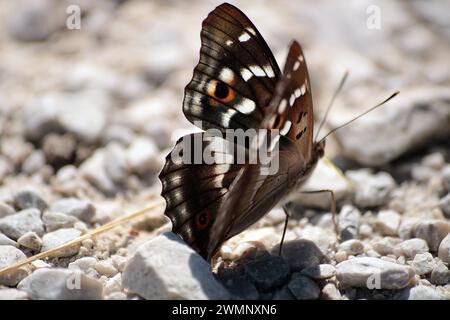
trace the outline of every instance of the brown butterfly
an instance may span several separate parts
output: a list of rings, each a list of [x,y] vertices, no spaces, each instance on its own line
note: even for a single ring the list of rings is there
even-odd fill
[[[209,150],[236,160],[236,153],[230,152],[239,148],[250,149],[248,143],[241,144],[202,132],[189,135],[181,138],[166,159],[166,163],[159,176],[162,183],[162,194],[167,204],[165,213],[173,223],[173,232],[178,234],[193,248],[208,261],[213,257],[224,241],[241,232],[260,219],[276,205],[288,199],[290,193],[295,192],[310,176],[324,152],[325,140],[313,142],[313,108],[310,82],[304,55],[298,42],[292,41],[282,74],[268,46],[252,22],[239,9],[225,2],[213,10],[202,23],[200,59],[194,70],[193,78],[185,88],[183,111],[188,120],[204,130],[213,129],[225,134],[227,130],[278,129],[279,133],[275,150],[270,157],[279,159],[277,174],[266,174],[263,164],[246,162],[241,164],[236,161],[217,163],[198,163],[194,161],[174,162],[172,156],[175,151],[182,155],[189,154],[190,160],[197,154]],[[203,140],[200,150],[195,150],[192,145],[183,143],[187,138]],[[217,140],[221,140],[223,144],[216,144]]]

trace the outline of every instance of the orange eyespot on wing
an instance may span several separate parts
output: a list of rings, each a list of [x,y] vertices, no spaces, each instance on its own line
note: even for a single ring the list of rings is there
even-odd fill
[[[213,97],[218,100],[225,103],[231,102],[235,97],[235,93],[233,89],[223,82],[216,80],[212,80],[209,85],[207,91],[210,96]],[[210,99],[211,101],[210,101],[212,105],[216,106],[218,105],[217,101],[212,101],[215,99]]]

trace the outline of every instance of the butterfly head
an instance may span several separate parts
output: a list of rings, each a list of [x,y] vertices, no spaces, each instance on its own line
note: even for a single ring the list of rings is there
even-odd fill
[[[315,143],[314,148],[315,148],[314,153],[317,155],[318,159],[323,157],[325,152],[325,146],[326,142],[325,139],[323,139]]]

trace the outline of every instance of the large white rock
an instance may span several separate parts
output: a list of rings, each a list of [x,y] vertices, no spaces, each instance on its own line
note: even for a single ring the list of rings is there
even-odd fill
[[[18,288],[26,292],[31,299],[62,300],[98,300],[102,299],[102,295],[103,287],[101,282],[84,274],[83,272],[76,270],[61,269],[57,268],[53,269],[44,268],[42,269],[38,269],[19,283]]]
[[[207,262],[193,250],[189,247],[176,235],[172,233],[166,233],[147,242],[140,246],[129,260],[123,273],[122,284],[129,292],[137,294],[146,299],[224,299],[229,298],[229,293],[214,277]]]
[[[413,270],[409,267],[376,258],[368,257],[358,257],[340,263],[336,266],[338,279],[343,286],[359,287],[371,289],[398,289],[405,288],[410,282],[414,275]]]
[[[398,157],[408,151],[426,144],[431,141],[448,136],[450,132],[448,121],[450,114],[450,89],[446,87],[425,87],[423,88],[412,88],[408,90],[402,90],[401,94],[380,110],[368,114],[352,124],[337,131],[336,136],[342,148],[343,153],[347,156],[363,165],[370,166],[377,166],[382,165]],[[348,120],[335,115],[330,121],[334,127]]]

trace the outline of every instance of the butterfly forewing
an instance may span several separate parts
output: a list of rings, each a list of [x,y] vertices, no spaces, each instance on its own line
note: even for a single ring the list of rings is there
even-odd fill
[[[201,39],[200,61],[195,68],[192,80],[185,88],[185,98],[183,104],[183,112],[189,120],[203,129],[217,128],[223,131],[227,129],[238,129],[261,128],[262,121],[266,113],[265,109],[271,100],[277,83],[280,77],[280,70],[273,56],[266,43],[255,27],[245,15],[238,9],[228,4],[222,4],[210,13],[202,24]]]

